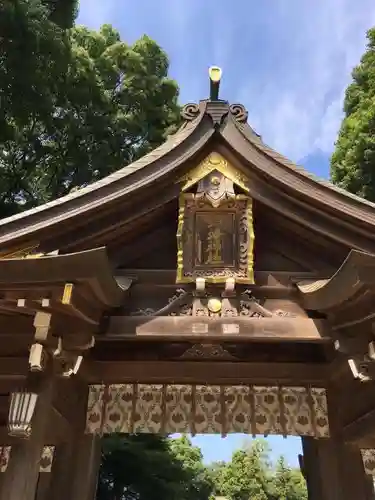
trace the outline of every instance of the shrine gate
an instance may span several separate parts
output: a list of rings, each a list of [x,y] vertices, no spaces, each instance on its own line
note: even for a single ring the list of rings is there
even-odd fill
[[[218,70],[211,71],[211,97],[196,104],[187,104],[182,110],[183,125],[164,144],[135,162],[97,182],[51,202],[0,221],[0,500],[94,500],[100,456],[100,438],[108,433],[231,433],[299,435],[303,443],[301,462],[311,500],[374,500],[373,477],[375,473],[375,355],[374,332],[375,304],[375,206],[313,176],[267,146],[249,124],[245,107],[218,99]]]

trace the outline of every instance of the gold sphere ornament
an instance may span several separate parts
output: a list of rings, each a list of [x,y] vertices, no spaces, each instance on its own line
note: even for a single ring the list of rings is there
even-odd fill
[[[208,301],[208,307],[209,311],[213,313],[217,313],[221,311],[222,305],[221,300],[220,300],[216,298],[210,298]]]

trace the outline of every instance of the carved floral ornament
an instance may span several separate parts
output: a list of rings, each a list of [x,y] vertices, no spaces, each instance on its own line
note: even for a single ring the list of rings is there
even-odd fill
[[[224,297],[226,290],[223,291],[220,297],[205,290],[198,297],[196,292],[191,290],[177,289],[174,295],[168,299],[168,303],[159,309],[147,308],[143,309],[139,309],[130,313],[131,316],[191,316],[211,318],[228,317],[267,318],[275,317],[282,318],[287,318],[296,317],[293,313],[279,309],[273,310],[272,311],[263,306],[259,300],[254,297],[251,290],[246,290],[241,293],[233,292],[230,300]]]
[[[231,433],[296,435],[305,436],[313,436],[319,438],[329,437],[326,391],[322,388],[257,386],[182,385],[172,384],[168,385],[158,384],[114,384],[109,386],[101,385],[90,386],[87,415],[86,433],[107,434],[118,432],[128,433],[212,433],[224,435]]]
[[[216,152],[212,152],[205,160],[180,180],[182,184],[179,209],[177,239],[178,252],[177,257],[177,283],[193,282],[198,278],[204,278],[207,282],[220,283],[226,282],[228,278],[232,278],[239,282],[251,284],[254,282],[253,271],[253,249],[254,237],[252,213],[252,200],[247,194],[249,190],[249,181],[243,174],[231,166],[223,156]],[[241,193],[237,194],[235,190],[235,185]]]

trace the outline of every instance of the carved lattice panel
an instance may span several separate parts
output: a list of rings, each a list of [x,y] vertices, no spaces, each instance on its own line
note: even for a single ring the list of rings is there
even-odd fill
[[[89,393],[100,398],[100,403],[89,402],[87,417],[87,433],[106,434],[115,432],[132,433],[216,433],[224,435],[230,433],[301,435],[319,437],[329,437],[329,430],[325,390],[321,388],[259,386],[241,386],[153,384],[117,384],[108,386],[97,386]]]

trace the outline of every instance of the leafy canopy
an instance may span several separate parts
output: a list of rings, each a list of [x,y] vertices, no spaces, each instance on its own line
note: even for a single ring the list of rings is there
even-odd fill
[[[73,22],[76,11],[76,2],[72,0],[0,0],[0,28],[2,35],[0,51],[0,181],[2,188],[0,194],[0,217],[49,201],[94,181],[126,165],[160,144],[179,122],[178,85],[168,77],[168,56],[154,41],[145,35],[131,46],[121,41],[119,33],[109,25],[104,25],[98,32],[80,26],[67,29]]]
[[[347,88],[345,97],[344,106],[345,117],[342,123],[334,153],[331,160],[331,175],[333,182],[353,193],[363,197],[371,201],[375,201],[375,27],[367,32],[368,43],[366,51],[359,64],[352,73],[353,81]]]
[[[136,500],[183,500],[208,499],[212,489],[212,485],[209,479],[205,474],[205,468],[202,462],[202,456],[199,448],[193,446],[187,438],[171,439],[161,436],[143,434],[145,435],[119,436],[113,436],[104,440],[103,453],[97,493],[97,500]]]
[[[216,497],[224,497],[229,500],[308,500],[305,482],[300,471],[289,467],[283,458],[279,459],[274,469],[269,459],[269,448],[264,440],[256,440],[249,446],[234,452],[231,461],[204,465],[201,450],[197,447],[185,436],[173,439],[161,436],[149,435],[135,435],[131,436],[114,436],[104,439],[103,454],[96,500],[212,500]]]

